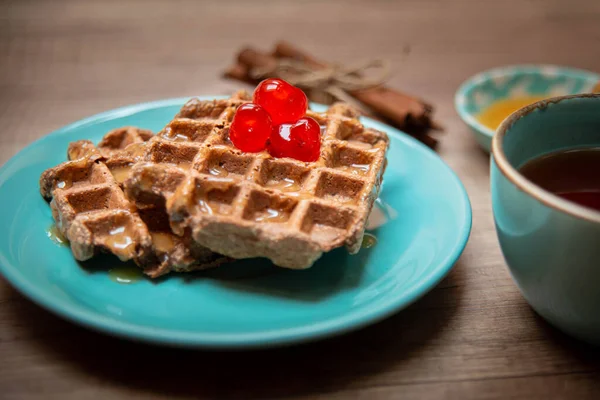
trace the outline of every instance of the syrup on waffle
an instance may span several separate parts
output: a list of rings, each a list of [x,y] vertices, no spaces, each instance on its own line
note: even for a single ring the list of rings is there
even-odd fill
[[[378,193],[386,163],[385,156],[389,141],[385,133],[366,128],[358,121],[356,112],[345,104],[334,104],[324,114],[308,112],[322,127],[322,146],[319,160],[311,164],[287,158],[273,158],[265,151],[258,153],[244,153],[234,147],[228,138],[228,129],[237,107],[251,99],[244,91],[229,99],[209,101],[190,100],[162,131],[148,142],[140,161],[132,167],[130,177],[124,184],[126,191],[140,209],[155,204],[165,204],[173,231],[181,235],[190,230],[196,242],[214,251],[234,258],[267,257],[279,266],[298,269],[310,267],[324,252],[345,245],[352,254],[360,249],[366,221]]]
[[[226,261],[225,257],[212,252],[193,241],[190,235],[176,236],[171,231],[164,207],[148,207],[138,210],[125,195],[121,185],[127,178],[130,169],[141,156],[148,140],[154,136],[151,131],[128,127],[110,131],[96,147],[89,141],[84,140],[71,143],[68,150],[68,161],[45,171],[40,178],[41,194],[49,200],[57,228],[69,241],[75,258],[82,261],[89,259],[100,251],[108,251],[123,260],[134,260],[150,277],[156,277],[172,271],[187,271],[215,266]]]

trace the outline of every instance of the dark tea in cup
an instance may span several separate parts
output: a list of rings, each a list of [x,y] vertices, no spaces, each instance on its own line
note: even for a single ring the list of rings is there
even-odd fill
[[[555,152],[541,156],[527,162],[520,168],[520,172],[527,178],[537,185],[563,198],[588,208],[600,211],[600,147],[589,147]]]

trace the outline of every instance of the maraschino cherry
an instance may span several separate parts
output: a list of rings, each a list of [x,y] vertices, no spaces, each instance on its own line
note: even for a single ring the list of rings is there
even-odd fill
[[[248,103],[240,105],[235,114],[229,132],[230,139],[237,148],[245,152],[258,152],[264,150],[268,139],[272,130],[272,123],[271,118],[268,112],[260,106],[252,103]]]
[[[320,126],[314,119],[305,116],[308,103],[306,96],[301,90],[280,79],[266,79],[259,84],[254,93],[253,103],[243,104],[237,110],[231,125],[229,134],[232,142],[238,149],[247,152],[259,152],[266,148],[273,157],[288,157],[307,162],[315,161],[319,158],[321,137]]]
[[[267,145],[267,148],[270,154],[275,157],[288,157],[307,162],[315,161],[319,158],[320,150],[320,141],[321,137],[319,123],[312,118],[308,117],[298,119],[294,124],[282,124],[274,127]]]
[[[297,121],[305,115],[308,104],[307,98],[302,90],[281,79],[266,79],[261,82],[254,91],[253,99],[253,103],[261,106],[270,114],[273,125],[277,125],[285,123],[293,123]]]

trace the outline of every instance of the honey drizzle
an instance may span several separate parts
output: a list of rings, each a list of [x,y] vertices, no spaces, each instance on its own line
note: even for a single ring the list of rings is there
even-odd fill
[[[268,208],[254,215],[254,220],[258,222],[267,222],[278,223],[287,221],[287,215],[282,211],[269,208]]]
[[[372,209],[367,221],[367,229],[374,229],[379,227],[387,223],[388,221],[393,220],[398,217],[398,212],[389,205],[379,198],[375,202]]]
[[[202,199],[200,199],[198,203],[198,207],[201,212],[204,213],[211,215],[213,215],[213,210],[209,203],[206,201]]]
[[[187,170],[191,169],[192,165],[192,162],[180,162],[177,166],[182,169]]]
[[[325,195],[325,199],[336,202],[337,203],[343,205],[352,205],[356,203],[356,199],[342,195],[330,194]]]
[[[152,240],[155,248],[157,251],[165,253],[172,251],[175,246],[175,242],[170,234],[162,232],[151,233]]]
[[[133,255],[134,249],[135,244],[129,232],[125,226],[119,226],[109,231],[109,235],[106,240],[107,246],[115,249],[115,253],[120,253],[130,257]]]
[[[288,192],[287,195],[296,199],[301,200],[309,200],[313,197],[311,194],[300,192]]]
[[[170,127],[166,129],[165,133],[161,136],[165,139],[171,141],[188,141],[191,139],[187,136],[179,133],[172,134],[174,133]]]
[[[126,165],[128,166],[124,166],[116,167],[110,170],[113,176],[117,183],[122,184],[129,176],[131,169],[131,165]]]
[[[209,202],[204,199],[200,199],[197,206],[198,210],[203,213],[210,215],[219,214],[228,214],[230,210],[226,206],[225,204],[217,202]]]
[[[71,187],[72,186],[72,182],[69,180],[62,180],[57,183],[56,187],[60,189],[67,189]]]
[[[47,237],[53,241],[55,243],[60,246],[68,246],[69,242],[67,238],[63,235],[55,224],[52,224],[46,231]]]
[[[209,168],[208,173],[214,176],[221,177],[226,177],[229,175],[229,171],[228,171],[221,166],[219,165],[214,165]]]
[[[366,175],[370,169],[370,165],[368,164],[353,164],[349,165],[344,165],[336,168],[338,169],[345,172],[355,175]]]
[[[346,197],[337,197],[333,196],[334,200],[343,205],[350,205],[355,204],[356,200],[352,198]]]
[[[370,144],[362,141],[356,140],[348,140],[348,143],[353,145],[357,147],[360,147],[366,149],[371,149],[373,146]]]
[[[125,148],[126,151],[137,160],[141,159],[145,154],[145,150],[147,146],[147,142],[142,142],[144,143],[135,143],[131,144]]]
[[[299,183],[293,179],[287,178],[277,181],[275,180],[271,180],[266,183],[266,187],[269,188],[276,189],[280,190],[284,192],[299,192],[301,188]]]
[[[367,249],[371,248],[376,245],[378,241],[375,235],[365,232],[363,238],[362,242],[361,247]]]
[[[151,191],[153,187],[154,182],[148,175],[144,174],[138,179],[139,185],[141,190]]]
[[[125,265],[110,269],[108,274],[110,279],[116,282],[123,284],[128,284],[136,282],[140,280],[143,276],[142,270],[138,267],[134,266],[129,266]]]

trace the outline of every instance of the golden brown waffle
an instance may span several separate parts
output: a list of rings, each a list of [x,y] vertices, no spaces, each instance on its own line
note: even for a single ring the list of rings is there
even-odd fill
[[[54,219],[59,230],[69,241],[75,258],[82,261],[89,259],[100,251],[108,251],[123,260],[134,260],[151,277],[159,276],[172,270],[185,271],[207,268],[224,262],[227,258],[214,253],[194,242],[189,234],[178,237],[171,232],[164,207],[147,207],[140,211],[127,199],[120,185],[127,177],[128,167],[136,162],[147,142],[154,135],[150,131],[129,127],[110,131],[96,148],[92,142],[84,140],[71,143],[68,152],[69,161],[44,171],[40,179],[41,193],[50,203]]]
[[[286,158],[273,158],[267,152],[243,153],[232,145],[228,138],[228,129],[237,107],[250,99],[245,93],[239,93],[230,99],[209,101],[190,100],[179,113],[156,137],[149,141],[141,162],[134,165],[125,186],[126,191],[139,207],[165,201],[173,231],[179,235],[190,229],[194,240],[214,251],[234,258],[267,257],[277,265],[290,268],[307,268],[326,251],[344,245],[353,253],[359,251],[367,218],[378,194],[384,170],[388,139],[385,133],[363,127],[355,111],[345,104],[335,104],[324,114],[308,112],[322,127],[323,135],[320,159],[312,164]]]

